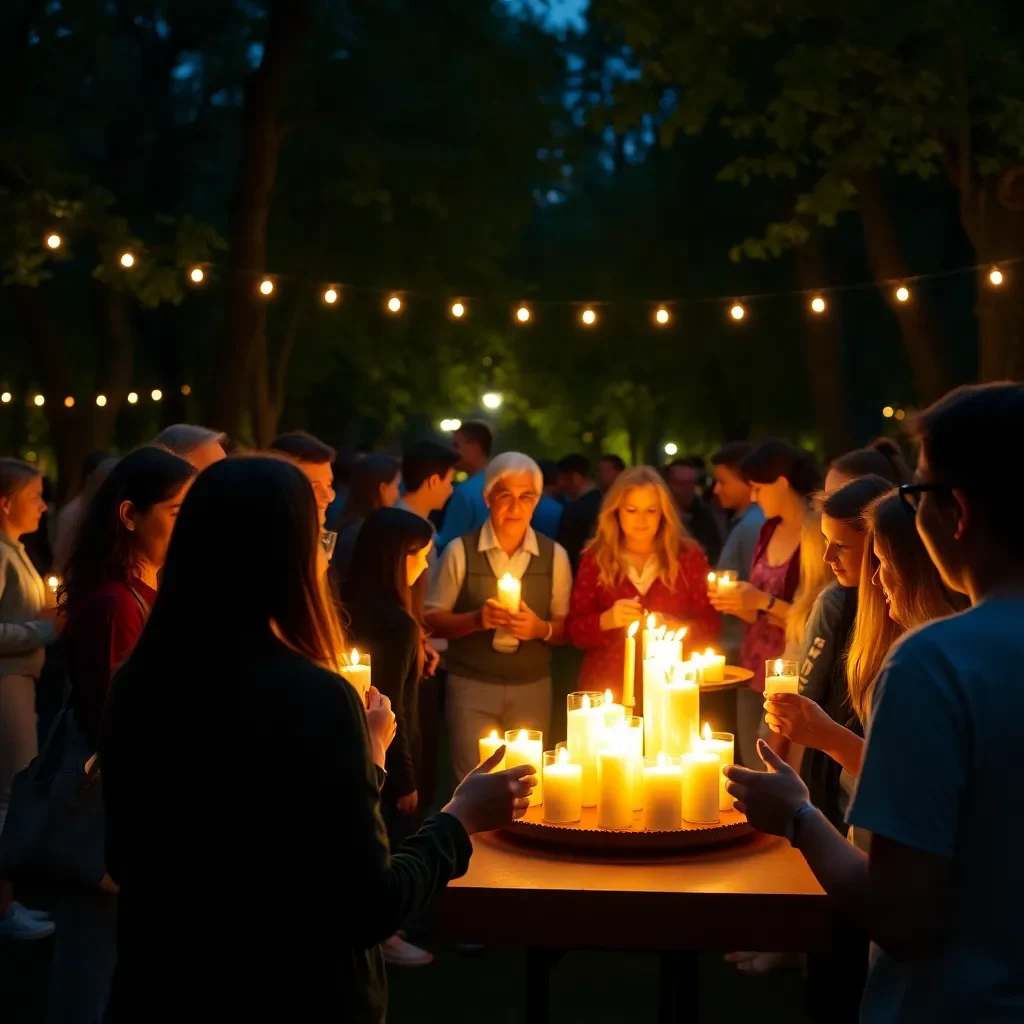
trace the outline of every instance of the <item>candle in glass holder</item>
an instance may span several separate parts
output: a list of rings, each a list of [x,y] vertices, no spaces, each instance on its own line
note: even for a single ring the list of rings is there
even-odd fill
[[[661,749],[669,755],[680,755],[690,751],[698,734],[700,689],[696,677],[696,668],[690,662],[674,666],[671,680],[664,687],[662,693],[662,720]]]
[[[682,824],[682,781],[680,759],[660,752],[656,757],[645,757],[642,777],[643,805],[642,825],[645,830],[656,831],[679,830]]]
[[[581,691],[567,694],[567,745],[572,763],[581,765],[583,774],[583,807],[595,807],[597,803],[597,752],[602,742],[604,727],[603,695],[596,691]]]
[[[341,669],[341,674],[357,691],[360,695],[362,703],[366,704],[367,695],[371,684],[371,657],[367,654],[354,649],[345,656],[345,663]]]
[[[646,627],[643,631],[642,636],[642,655],[644,660],[653,656],[652,649],[652,645],[657,640],[658,628],[656,615],[650,614],[646,621]]]
[[[703,682],[708,683],[724,683],[725,656],[715,653],[713,649],[707,648],[703,655],[694,654],[693,658],[699,662],[703,672]]]
[[[632,709],[635,705],[635,674],[636,652],[636,636],[639,626],[639,622],[634,622],[627,630],[624,655],[623,670],[622,704],[626,707]]]
[[[766,660],[766,668],[764,693],[766,697],[776,693],[799,693],[799,685],[798,666],[797,662],[780,659]]]
[[[713,823],[719,821],[720,790],[719,786],[720,768],[720,759],[719,754],[702,750],[695,750],[682,754],[682,820],[693,823]]]
[[[611,689],[605,691],[603,698],[602,706],[604,727],[608,729],[614,728],[622,724],[625,716],[625,709],[623,704],[615,702],[613,696]]]
[[[733,809],[734,802],[732,797],[726,792],[727,779],[722,771],[726,767],[734,764],[734,734],[725,732],[712,732],[709,723],[705,722],[701,736],[701,747],[705,752],[716,753],[719,757],[720,764],[719,775],[719,809],[724,811]]]
[[[713,594],[717,592],[717,574],[713,571],[708,573],[707,578],[707,590],[709,594]]]
[[[738,572],[734,570],[721,570],[717,572],[716,579],[715,592],[721,594],[729,592],[733,590],[737,587],[739,576]]]
[[[479,755],[481,763],[488,759],[505,742],[496,729],[492,729],[489,735],[480,738],[478,742],[479,746]],[[494,772],[503,770],[505,766],[505,758],[501,758],[503,759],[490,771]]]
[[[640,717],[633,716],[625,718],[616,731],[617,735],[617,742],[625,747],[631,753],[633,800],[632,807],[634,811],[641,810],[643,806],[644,726],[644,720]]]
[[[632,781],[632,759],[629,750],[624,746],[608,746],[599,750],[597,756],[598,788],[597,814],[599,827],[614,830],[629,830],[632,826],[633,804]]]
[[[568,749],[564,747],[551,751],[544,752],[543,780],[544,794],[544,820],[553,824],[577,822],[581,819],[582,797],[582,765],[570,763]]]
[[[542,769],[543,765],[543,739],[541,731],[521,729],[506,731],[505,736],[506,751],[504,767],[508,769],[526,765],[533,767],[538,779],[530,799],[530,807],[539,806],[543,803]]]

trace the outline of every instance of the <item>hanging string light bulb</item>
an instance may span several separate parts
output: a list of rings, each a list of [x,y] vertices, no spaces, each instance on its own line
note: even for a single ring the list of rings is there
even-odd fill
[[[815,314],[821,314],[825,312],[827,305],[825,299],[821,296],[816,296],[811,300],[810,307]]]
[[[2,393],[0,393],[0,403],[5,404],[11,403],[12,399],[12,395],[10,391],[5,391]]]
[[[263,278],[259,285],[259,291],[262,296],[269,297],[274,292],[275,286],[273,280],[269,278]]]
[[[388,311],[393,314],[398,314],[402,309],[403,304],[401,298],[396,294],[392,294],[388,300],[387,305]]]
[[[516,311],[516,318],[519,323],[524,324],[528,322],[531,318],[531,311],[527,306],[521,305]]]
[[[60,235],[56,233],[51,233],[45,238],[45,243],[48,248],[52,250],[58,249],[62,243],[62,239]]]
[[[153,389],[151,392],[151,399],[155,402],[160,402],[163,397],[163,392],[159,389]]]
[[[33,399],[33,404],[38,408],[44,407],[45,401],[45,397],[41,393],[35,395]]]
[[[459,319],[463,317],[466,311],[465,306],[462,302],[456,301],[451,305],[450,310],[452,317]]]
[[[74,407],[75,403],[75,398],[72,396],[67,396],[64,400],[64,406],[69,409]]]
[[[583,324],[587,326],[593,326],[597,320],[597,314],[592,308],[588,307],[582,311],[580,318]]]
[[[656,323],[663,326],[669,324],[671,317],[667,308],[661,305],[656,311],[654,317]]]
[[[131,251],[124,251],[119,258],[120,265],[125,269],[129,269],[133,267],[135,263],[135,257]]]
[[[128,403],[134,405],[138,403],[139,397],[136,392],[128,392],[127,399]]]
[[[989,282],[992,286],[997,287],[1001,286],[1004,281],[1004,277],[1003,273],[999,267],[994,267],[989,271],[988,278]]]
[[[205,278],[205,271],[200,267],[196,266],[191,269],[189,273],[189,278],[192,283],[196,285],[202,284]]]
[[[337,303],[339,296],[337,289],[332,286],[326,289],[323,294],[323,302],[328,305],[333,305]]]
[[[103,394],[98,394],[95,399],[96,405],[101,408],[105,407],[107,404],[107,397]]]
[[[746,311],[743,305],[736,301],[731,307],[729,311],[729,315],[733,320],[738,321],[742,320],[746,316]]]
[[[910,299],[910,290],[904,285],[900,285],[895,292],[895,297],[898,302],[905,303]]]

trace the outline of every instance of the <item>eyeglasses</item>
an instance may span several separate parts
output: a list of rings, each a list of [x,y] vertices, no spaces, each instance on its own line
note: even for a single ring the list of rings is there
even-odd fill
[[[922,495],[926,493],[952,493],[954,488],[950,485],[941,483],[915,483],[900,485],[898,489],[900,498],[904,505],[911,513],[916,514],[919,508]]]

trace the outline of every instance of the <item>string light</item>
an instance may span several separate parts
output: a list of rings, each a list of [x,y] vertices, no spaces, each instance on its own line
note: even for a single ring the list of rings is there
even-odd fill
[[[739,321],[743,319],[747,312],[741,303],[737,302],[734,303],[729,312],[732,319]]]
[[[461,428],[462,424],[458,418],[442,419],[440,425],[441,432],[449,433],[457,431]]]
[[[73,396],[67,396],[64,400],[64,406],[69,409],[74,407],[75,403],[75,400]]]
[[[664,325],[668,324],[671,318],[668,310],[666,307],[662,306],[655,311],[655,321],[660,325]]]
[[[993,267],[989,272],[988,277],[990,284],[996,287],[1001,286],[1004,281],[1004,276],[1001,270],[997,267]]]
[[[197,266],[191,269],[189,273],[189,278],[193,284],[201,284],[205,278],[205,274],[202,268]]]
[[[899,421],[905,420],[905,411],[902,409],[897,409],[895,412],[895,418]]]
[[[387,302],[387,309],[393,314],[398,314],[402,308],[402,299],[397,295],[392,295]]]
[[[55,250],[59,248],[62,243],[62,239],[60,235],[56,233],[51,233],[46,237],[45,242],[48,248]]]
[[[888,405],[883,408],[882,412],[883,418],[892,418],[894,415],[894,408]]]
[[[596,312],[591,308],[588,307],[582,311],[580,319],[585,326],[591,326],[595,324],[597,320]]]
[[[191,394],[192,388],[187,384],[183,384],[180,390],[182,395],[187,397]]]
[[[103,394],[97,394],[95,401],[96,405],[101,408],[105,407],[107,404],[107,397]]]
[[[820,296],[815,296],[810,303],[810,307],[813,312],[817,314],[820,314],[824,312],[826,308],[826,303],[824,298]]]
[[[135,263],[135,257],[129,250],[120,255],[119,261],[122,267],[129,269],[133,267]]]
[[[138,403],[139,397],[136,392],[130,392],[127,396],[128,403],[133,405]]]
[[[8,391],[4,391],[0,396],[0,403],[5,404],[9,404],[12,400],[12,394]]]
[[[531,312],[529,308],[524,305],[518,308],[516,312],[516,319],[521,323],[527,323],[531,317]]]
[[[457,319],[463,317],[465,313],[465,307],[462,302],[456,301],[451,305],[450,311],[452,316]]]
[[[270,296],[274,290],[274,282],[269,278],[264,278],[259,285],[259,292],[265,297]]]
[[[678,452],[678,446],[673,442],[669,442],[664,445],[664,451],[666,455],[670,456],[675,456]]]
[[[33,399],[33,402],[36,407],[43,407],[45,403],[45,397],[41,394],[36,394]]]
[[[496,410],[503,404],[503,397],[500,393],[494,392],[487,392],[482,397],[482,403],[484,407],[490,410]]]
[[[904,284],[896,288],[895,297],[899,302],[904,303],[908,301],[910,297],[910,291]]]
[[[323,294],[323,300],[325,304],[332,305],[337,303],[339,297],[338,292],[334,287],[328,287]]]
[[[163,392],[159,389],[153,389],[151,392],[151,397],[154,402],[160,402],[163,397]]]

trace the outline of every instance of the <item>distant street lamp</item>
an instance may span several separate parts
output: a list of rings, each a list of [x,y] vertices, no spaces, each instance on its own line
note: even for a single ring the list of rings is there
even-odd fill
[[[482,404],[489,410],[497,410],[503,403],[503,397],[500,393],[492,392],[487,392],[482,397]]]
[[[666,455],[671,456],[675,456],[678,452],[678,446],[673,442],[669,442],[664,445],[664,451]]]

